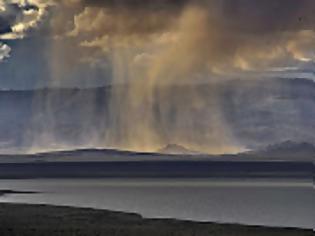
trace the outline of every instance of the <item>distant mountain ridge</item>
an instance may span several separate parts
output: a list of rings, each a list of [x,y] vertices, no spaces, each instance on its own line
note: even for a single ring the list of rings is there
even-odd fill
[[[170,160],[168,161],[185,160],[199,160],[213,157],[205,154],[203,155],[192,155],[197,154],[187,149],[180,149],[174,150],[172,148],[173,153],[145,152],[137,152],[125,150],[100,148],[85,148],[81,149],[74,149],[53,151],[33,153],[27,154],[0,154],[0,163],[39,162],[93,162],[97,161],[101,162],[124,161],[163,161]],[[170,148],[164,151],[170,152]],[[183,152],[179,155],[180,150]]]
[[[157,153],[166,154],[172,154],[176,155],[180,154],[193,155],[200,154],[200,153],[193,150],[191,150],[183,146],[176,144],[169,144],[164,147],[158,150]]]
[[[71,162],[118,161],[163,161],[167,160],[171,161],[182,160],[196,160],[231,161],[235,162],[240,161],[300,161],[315,162],[315,145],[310,143],[302,142],[285,141],[285,142],[280,143],[267,146],[265,148],[237,154],[233,154],[215,155],[205,154],[189,149],[177,144],[169,144],[155,152],[136,152],[124,150],[112,149],[91,148],[63,150],[37,153],[31,154],[0,154],[0,163],[4,163],[8,162],[12,163],[19,162]]]
[[[315,160],[315,145],[310,143],[305,142],[301,142],[301,143],[289,140],[284,142],[276,144],[270,145],[269,145],[263,149],[249,152],[250,155],[254,155],[263,158],[290,160],[294,159],[295,160]]]

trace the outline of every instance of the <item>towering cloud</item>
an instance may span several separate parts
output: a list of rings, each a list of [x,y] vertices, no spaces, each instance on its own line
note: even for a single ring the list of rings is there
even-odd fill
[[[47,12],[47,7],[53,3],[48,0],[0,0],[0,40],[4,40],[8,41],[12,40],[21,39],[25,37],[29,32],[37,28],[42,21]],[[11,49],[8,45],[0,41],[0,62],[9,57]]]
[[[286,1],[277,0],[272,2],[245,0],[226,0],[220,1],[216,0],[206,1],[201,0],[153,1],[121,0],[103,1],[80,1],[83,10],[74,17],[74,29],[67,35],[82,38],[81,47],[100,48],[107,54],[112,47],[123,47],[136,48],[141,51],[136,57],[146,54],[146,58],[156,58],[156,51],[160,52],[163,43],[162,51],[169,48],[173,56],[178,53],[180,58],[186,57],[183,53],[189,54],[190,62],[198,64],[200,68],[212,73],[226,73],[228,69],[233,72],[237,70],[245,71],[261,69],[266,70],[276,67],[289,67],[305,61],[314,61],[314,32],[315,18],[312,13],[315,9],[315,4],[309,0],[296,1],[292,0]]]
[[[11,48],[7,45],[2,43],[0,43],[0,62],[9,57],[10,55]]]
[[[305,62],[314,61],[314,32],[315,18],[313,13],[315,9],[315,3],[311,0],[266,1],[252,0],[162,0],[156,1],[150,0],[144,1],[134,0],[29,0],[1,0],[0,5],[0,39],[13,39],[22,38],[41,24],[51,8],[50,24],[46,24],[49,30],[58,34],[56,38],[60,38],[61,34],[68,36],[79,46],[76,50],[82,50],[81,61],[95,63],[108,56],[113,48],[128,48],[134,51],[135,64],[139,64],[139,58],[155,59],[159,56],[169,56],[161,51],[170,50],[173,56],[175,49],[179,57],[184,57],[183,53],[190,54],[192,64],[198,64],[198,71],[202,70],[206,73],[222,74],[233,73],[239,71],[272,70],[279,67],[286,68]],[[103,52],[101,56],[99,49]],[[191,45],[187,45],[189,40]]]
[[[13,39],[23,38],[30,31],[38,27],[38,26],[42,21],[47,12],[47,7],[53,3],[48,0],[1,0],[0,3],[0,39],[12,40]]]

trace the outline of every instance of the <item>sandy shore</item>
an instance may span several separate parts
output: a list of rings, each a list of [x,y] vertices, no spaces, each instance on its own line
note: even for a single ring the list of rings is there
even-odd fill
[[[219,236],[299,236],[312,236],[314,235],[312,230],[250,226],[245,226],[233,224],[199,223],[200,222],[183,221],[172,219],[146,219],[137,214],[84,208],[63,207],[59,206],[18,204],[0,203],[0,236],[14,235],[18,236],[22,235],[31,236],[69,235],[74,236],[99,236],[103,235],[116,236],[177,236],[210,236],[214,235]]]

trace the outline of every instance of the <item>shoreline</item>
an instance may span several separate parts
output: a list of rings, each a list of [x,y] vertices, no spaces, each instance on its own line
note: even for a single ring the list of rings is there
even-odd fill
[[[138,236],[145,235],[156,236],[154,235],[164,236],[169,235],[184,236],[188,235],[195,236],[215,235],[222,236],[234,235],[247,236],[267,236],[271,235],[278,236],[309,236],[314,235],[313,230],[309,229],[281,227],[253,226],[249,226],[237,224],[230,224],[206,222],[201,222],[173,219],[159,219],[143,218],[140,214],[96,209],[65,206],[60,206],[41,204],[36,205],[32,204],[12,203],[0,203],[0,236],[13,235],[30,235],[34,236],[41,235],[83,235],[90,236],[99,235]]]

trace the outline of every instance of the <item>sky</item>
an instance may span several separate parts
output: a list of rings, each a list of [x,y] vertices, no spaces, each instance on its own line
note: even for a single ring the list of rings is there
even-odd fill
[[[131,83],[136,80],[146,79],[152,83],[188,83],[211,82],[228,78],[277,77],[303,77],[314,79],[315,41],[315,18],[314,14],[315,4],[313,0],[276,0],[272,1],[248,0],[88,0],[0,0],[0,89],[30,89],[40,87],[92,87],[112,84]]]
[[[63,146],[61,138],[53,135],[58,131],[72,130],[89,139],[89,145],[140,151],[155,151],[170,143],[180,144],[191,149],[211,153],[233,153],[246,150],[251,139],[259,142],[262,137],[267,140],[283,141],[282,137],[303,137],[299,140],[313,140],[313,114],[309,108],[314,102],[305,90],[280,82],[279,78],[288,79],[301,78],[315,81],[315,0],[126,0],[0,0],[0,90],[34,90],[31,103],[30,123],[39,128],[30,128],[23,137],[34,140],[34,146],[41,148],[52,143]],[[62,107],[55,108],[60,95],[43,95],[35,88],[86,88],[105,86],[111,89],[102,95],[91,94],[87,98],[84,90],[62,97]],[[94,117],[98,117],[99,106],[98,99],[103,96],[105,101],[104,116],[96,125]],[[226,84],[233,87],[232,91],[209,89],[198,85]],[[72,117],[73,101],[79,101],[78,117],[71,118],[69,122],[61,115],[64,109],[66,116]],[[84,124],[74,128],[72,122],[78,118]],[[241,124],[233,125],[233,119],[239,114]],[[255,130],[248,135],[248,124],[252,124]],[[265,86],[266,96],[260,93],[259,86]],[[8,127],[7,120],[3,119],[4,130]],[[241,141],[241,136],[246,136],[246,142]],[[283,124],[287,117],[291,123]],[[56,123],[64,128],[57,129]],[[88,144],[81,142],[80,147]],[[5,136],[3,143],[8,143]],[[306,84],[303,80],[299,86]],[[24,124],[26,128],[32,126]]]

